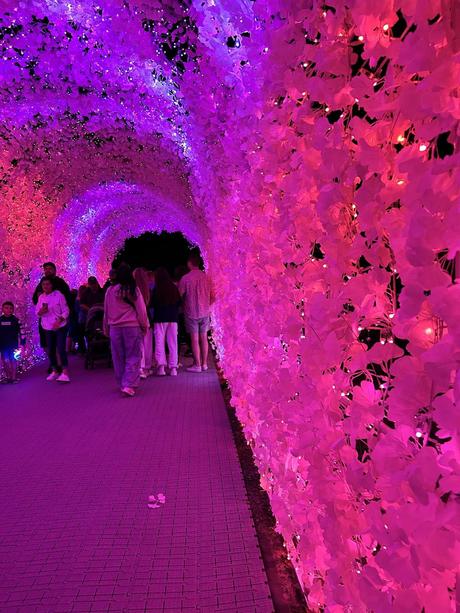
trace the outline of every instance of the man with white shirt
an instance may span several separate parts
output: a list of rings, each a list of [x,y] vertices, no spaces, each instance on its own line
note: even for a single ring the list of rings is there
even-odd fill
[[[193,372],[200,372],[208,370],[208,332],[210,328],[210,310],[215,298],[211,281],[208,275],[200,269],[200,256],[192,251],[188,261],[188,267],[190,272],[183,276],[179,283],[179,290],[184,302],[185,326],[191,338],[192,351],[195,364],[186,370]]]

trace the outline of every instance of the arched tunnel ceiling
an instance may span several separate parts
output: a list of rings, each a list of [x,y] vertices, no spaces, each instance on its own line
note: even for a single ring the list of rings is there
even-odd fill
[[[192,186],[202,183],[209,169],[201,160],[210,155],[209,144],[214,142],[218,150],[218,135],[199,107],[206,102],[216,109],[215,92],[206,79],[206,71],[220,70],[231,85],[235,56],[229,55],[226,41],[229,33],[235,31],[231,22],[238,21],[237,31],[242,30],[245,21],[254,21],[245,2],[241,2],[242,12],[238,14],[239,3],[231,3],[231,12],[225,4],[157,1],[135,2],[112,0],[105,2],[65,2],[43,0],[26,3],[8,1],[2,5],[0,40],[3,61],[0,88],[2,131],[3,205],[7,209],[6,226],[13,248],[24,243],[31,226],[41,220],[36,242],[46,245],[49,232],[47,228],[74,199],[84,205],[78,195],[101,184],[120,182],[142,185],[162,194],[163,208],[175,201],[172,213],[181,205],[192,226],[201,226],[201,236],[206,235],[206,207],[212,204],[212,198],[197,197]],[[125,233],[135,231],[129,227],[129,217],[119,217]],[[30,261],[34,262],[39,255],[29,241]],[[196,228],[183,227],[186,233],[196,236]],[[219,39],[220,53],[216,54],[216,33]],[[153,213],[143,206],[145,216]]]

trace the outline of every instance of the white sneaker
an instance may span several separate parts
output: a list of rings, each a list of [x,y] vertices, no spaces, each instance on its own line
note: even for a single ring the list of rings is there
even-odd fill
[[[177,368],[171,368],[169,373],[171,377],[172,376],[177,376]]]
[[[135,395],[135,391],[133,388],[127,387],[125,387],[121,389],[121,393],[126,396],[128,397],[132,397]]]
[[[197,373],[202,372],[202,370],[201,366],[196,365],[192,365],[194,366],[189,367],[186,369],[188,372],[192,372]]]
[[[208,370],[208,366],[207,365],[203,365],[202,367],[202,371],[204,372]]]
[[[47,376],[46,380],[49,381],[53,381],[57,379],[58,379],[59,375],[60,374],[55,371],[53,371]]]
[[[57,378],[56,380],[59,382],[63,382],[67,383],[70,382],[70,379],[68,375],[64,373],[61,373]]]
[[[157,375],[160,376],[164,376],[166,375],[165,368],[164,366],[159,366],[157,371]]]
[[[143,370],[140,373],[140,378],[142,379],[146,379],[148,376],[147,372]]]

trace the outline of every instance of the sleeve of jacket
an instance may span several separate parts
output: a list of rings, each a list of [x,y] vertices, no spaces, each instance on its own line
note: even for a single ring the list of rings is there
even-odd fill
[[[149,328],[149,321],[147,315],[146,305],[141,293],[137,287],[136,291],[137,297],[135,304],[139,325],[143,328]]]
[[[40,293],[41,285],[41,280],[36,287],[32,297],[32,301],[35,306],[38,304],[38,301]]]
[[[65,295],[60,292],[59,300],[59,304],[61,315],[63,318],[68,319],[68,318],[70,314],[70,310]]]

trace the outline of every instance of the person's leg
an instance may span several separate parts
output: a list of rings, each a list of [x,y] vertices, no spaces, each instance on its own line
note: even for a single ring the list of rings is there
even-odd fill
[[[201,350],[202,368],[207,368],[208,362],[208,347],[209,349],[208,340],[208,336],[207,332],[201,332],[200,335],[200,346]]]
[[[199,339],[199,333],[197,332],[190,332],[192,351],[195,366],[201,366],[201,357]]]
[[[151,371],[153,364],[153,331],[150,327],[144,337],[143,343],[144,347],[144,367],[147,372]]]
[[[178,363],[178,325],[174,322],[167,323],[166,338],[169,350],[169,359],[168,364],[170,369],[177,369]]]
[[[6,374],[8,380],[12,382],[16,381],[17,365],[16,359],[14,357],[14,353],[15,349],[13,348],[6,354],[5,367]]]
[[[208,337],[208,333],[210,325],[209,317],[201,319],[199,324],[200,336],[200,346],[201,350],[202,366],[203,370],[207,370],[208,366],[208,352],[209,348]]]
[[[9,350],[4,351],[6,352],[2,352],[2,362],[7,382],[11,382],[12,381],[14,377],[12,373],[12,366],[11,361],[12,363],[10,352]]]
[[[155,347],[155,359],[157,364],[158,370],[158,374],[164,374],[164,369],[167,363],[166,359],[165,348],[165,340],[166,330],[167,324],[163,323],[154,323]]]
[[[57,351],[59,358],[60,365],[63,373],[68,374],[68,358],[66,348],[67,341],[68,335],[67,326],[65,326],[56,330],[56,337]]]
[[[112,358],[115,376],[118,385],[121,386],[125,364],[125,356],[124,343],[121,328],[110,326],[110,338]]]
[[[123,334],[125,351],[125,366],[122,381],[122,388],[135,388],[139,386],[140,378],[140,368],[143,336],[140,327],[123,327],[121,329]]]
[[[146,369],[146,361],[145,348],[145,344],[146,343],[142,342],[141,349],[141,362],[140,371],[141,375],[145,373]],[[144,339],[145,341],[145,336]]]
[[[50,367],[54,373],[58,371],[57,350],[57,335],[56,331],[52,330],[46,330],[46,341],[47,351],[50,363]]]

